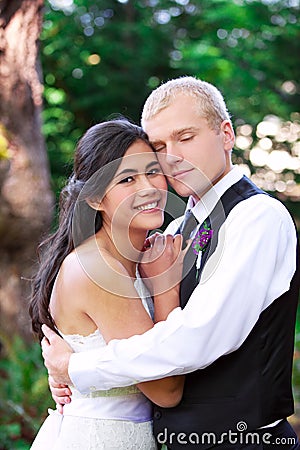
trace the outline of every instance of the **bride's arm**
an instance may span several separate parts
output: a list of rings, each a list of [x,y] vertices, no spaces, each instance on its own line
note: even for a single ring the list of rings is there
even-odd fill
[[[77,275],[73,282],[78,284],[77,289],[73,287],[84,313],[88,315],[96,324],[107,343],[113,339],[120,339],[143,333],[153,327],[153,322],[144,307],[127,272],[119,262],[108,256],[110,268],[106,274],[107,286],[111,286],[110,291],[101,288],[101,281],[96,283],[86,276],[85,272],[82,273],[82,279]],[[183,389],[184,377],[170,377],[139,384],[139,388],[150,400],[159,405],[165,407],[175,406],[180,401]],[[155,321],[164,320],[170,311],[179,305],[179,283],[164,293],[160,293],[154,298],[155,308]],[[169,237],[165,245],[168,254],[163,257],[170,262],[164,262],[165,267],[171,264],[171,259],[178,254],[181,244],[181,240],[177,238],[174,246],[173,237]],[[162,268],[156,260],[156,267]],[[74,277],[74,271],[68,271]],[[81,302],[84,295],[85,301]],[[120,293],[118,287],[123,290]],[[126,298],[123,293],[127,293]],[[159,307],[159,302],[163,307]]]

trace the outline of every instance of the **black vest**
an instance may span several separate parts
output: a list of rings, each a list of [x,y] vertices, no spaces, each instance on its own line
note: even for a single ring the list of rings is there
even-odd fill
[[[183,397],[179,405],[173,408],[154,407],[154,431],[159,443],[165,442],[169,449],[181,449],[210,448],[216,445],[215,440],[221,439],[222,434],[230,431],[237,432],[241,422],[246,422],[247,431],[256,429],[292,414],[294,410],[291,382],[294,341],[294,331],[300,279],[299,272],[293,276],[290,289],[263,311],[253,329],[239,349],[227,355],[221,357],[208,367],[186,375]],[[226,191],[209,217],[214,233],[209,250],[203,254],[201,270],[216,247],[218,240],[218,230],[233,207],[240,202],[256,194],[263,193],[248,178],[244,177]],[[191,293],[186,294],[186,290],[180,289],[183,308]]]

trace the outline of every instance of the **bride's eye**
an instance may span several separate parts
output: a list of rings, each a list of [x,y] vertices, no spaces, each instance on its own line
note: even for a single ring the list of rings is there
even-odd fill
[[[160,168],[154,168],[152,169],[148,171],[147,170],[147,174],[148,176],[155,175],[163,173],[162,172]]]
[[[132,182],[134,180],[133,176],[129,176],[125,178],[124,178],[118,182],[121,184],[124,184]]]

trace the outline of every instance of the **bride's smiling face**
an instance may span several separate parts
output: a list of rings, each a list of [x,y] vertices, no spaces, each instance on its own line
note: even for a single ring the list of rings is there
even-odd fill
[[[162,225],[164,218],[164,208],[166,203],[167,193],[167,183],[155,154],[150,147],[144,141],[136,141],[127,150],[112,180],[107,188],[99,208],[102,214],[104,224],[109,224],[117,229],[125,227],[135,230],[141,230],[145,231],[157,228]]]

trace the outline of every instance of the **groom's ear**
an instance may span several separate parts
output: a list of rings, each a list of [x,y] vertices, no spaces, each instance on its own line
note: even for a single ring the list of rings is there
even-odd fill
[[[223,132],[224,140],[224,149],[228,151],[231,151],[234,145],[235,139],[235,135],[231,122],[228,120],[224,120],[221,125],[221,132]]]

